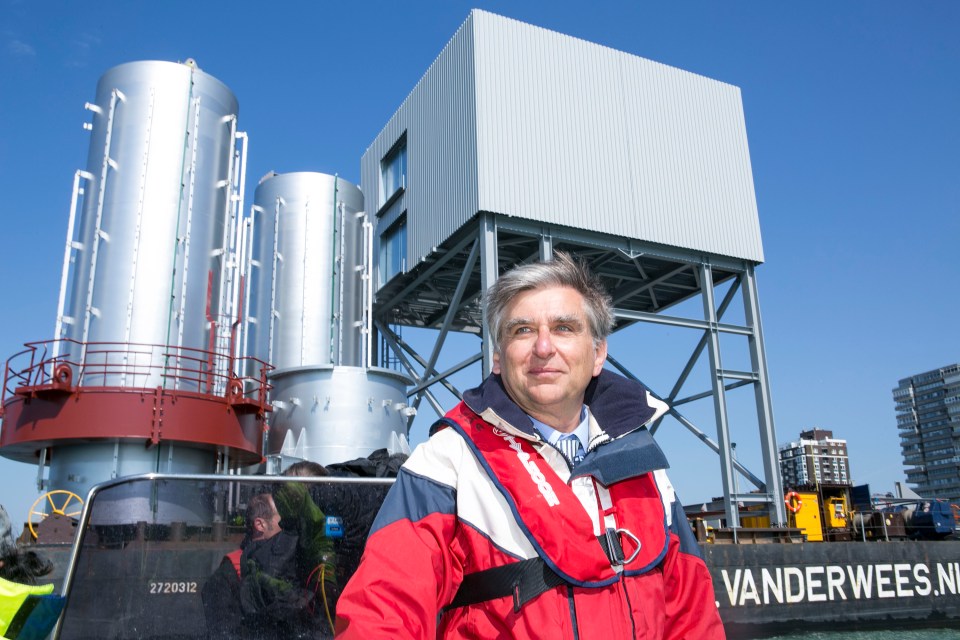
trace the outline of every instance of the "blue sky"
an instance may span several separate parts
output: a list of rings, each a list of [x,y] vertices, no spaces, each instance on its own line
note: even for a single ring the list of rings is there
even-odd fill
[[[902,475],[891,390],[901,378],[960,360],[960,259],[960,4],[948,0],[907,3],[879,0],[798,3],[685,1],[673,2],[463,2],[459,1],[247,3],[109,0],[88,4],[43,0],[0,0],[0,192],[3,198],[0,268],[6,293],[0,321],[0,359],[6,360],[25,342],[52,338],[73,173],[87,163],[88,135],[82,128],[99,77],[114,65],[137,60],[197,60],[202,69],[224,82],[240,100],[240,128],[250,135],[247,203],[258,178],[269,171],[323,171],[359,184],[359,157],[471,10],[478,7],[730,83],[741,88],[766,258],[758,274],[778,441],[794,440],[800,430],[818,426],[848,440],[854,481],[887,491]],[[688,503],[718,494],[717,474],[703,472],[699,455],[687,452],[694,439],[661,429],[676,483]],[[16,521],[24,519],[35,496],[33,467],[0,459],[0,499]],[[749,456],[752,445],[739,435],[738,450]],[[649,380],[641,363],[636,372]]]

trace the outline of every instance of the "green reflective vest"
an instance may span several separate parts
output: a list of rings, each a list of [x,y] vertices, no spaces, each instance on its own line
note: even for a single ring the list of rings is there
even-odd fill
[[[54,589],[54,584],[38,585],[25,585],[0,578],[0,634],[4,638],[8,638],[7,632],[17,613],[29,595],[47,595],[52,593]]]

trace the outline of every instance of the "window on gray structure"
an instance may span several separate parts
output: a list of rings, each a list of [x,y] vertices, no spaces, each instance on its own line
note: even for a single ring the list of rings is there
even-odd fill
[[[379,283],[381,287],[396,275],[404,272],[406,268],[407,229],[406,220],[406,211],[381,236],[379,254]]]
[[[380,199],[380,207],[384,206],[388,202],[398,193],[406,187],[407,155],[406,135],[404,134],[385,156],[381,162]]]

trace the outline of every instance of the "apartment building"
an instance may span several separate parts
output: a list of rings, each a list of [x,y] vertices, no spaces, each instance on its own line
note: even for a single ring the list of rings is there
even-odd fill
[[[779,447],[779,456],[783,485],[786,489],[825,484],[834,485],[852,485],[846,440],[834,438],[831,430],[816,428],[801,432],[798,440]]]
[[[893,393],[905,473],[908,482],[916,492],[925,497],[945,499],[954,502],[960,502],[960,364],[953,364],[900,380]]]

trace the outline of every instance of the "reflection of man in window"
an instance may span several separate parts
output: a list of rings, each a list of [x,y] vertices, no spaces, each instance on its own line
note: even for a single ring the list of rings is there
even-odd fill
[[[297,535],[307,527],[299,526],[293,531],[280,527],[282,516],[273,494],[263,493],[250,498],[246,512],[246,535],[239,549],[227,555],[216,572],[205,585],[202,593],[209,638],[232,638],[236,637],[267,638],[321,637],[332,628],[317,609],[313,590],[309,589],[305,566],[311,558],[304,558],[303,543],[311,538]],[[287,506],[292,496],[306,494],[306,488],[301,485],[291,485],[286,492],[282,487],[276,497]]]
[[[240,561],[240,602],[244,627],[271,635],[275,633],[285,635],[305,630],[307,610],[311,595],[303,586],[298,573],[297,558],[298,536],[280,528],[281,517],[271,494],[262,494],[251,497],[246,514],[247,536],[243,543]]]

